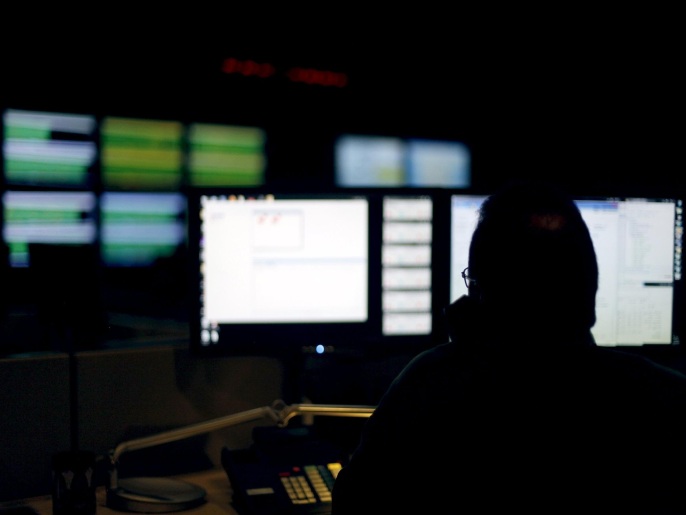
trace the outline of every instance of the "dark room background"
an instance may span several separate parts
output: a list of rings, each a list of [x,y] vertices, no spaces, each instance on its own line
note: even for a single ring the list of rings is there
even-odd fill
[[[334,186],[334,143],[339,134],[351,134],[460,141],[470,149],[471,187],[488,192],[514,177],[550,178],[581,194],[682,194],[683,182],[678,138],[682,105],[670,45],[654,42],[649,46],[632,43],[600,46],[571,40],[548,45],[535,41],[496,45],[464,46],[461,41],[387,41],[366,46],[283,41],[237,44],[226,41],[206,45],[127,45],[87,50],[56,39],[51,44],[27,40],[19,52],[5,52],[1,108],[123,117],[254,126],[266,131],[265,185]],[[164,337],[185,337],[186,290],[182,277],[184,262],[182,257],[141,273],[129,271],[112,279],[93,271],[98,280],[110,281],[105,308],[165,319]],[[4,338],[2,354],[51,349],[37,325],[17,323],[17,318],[5,317],[4,332],[25,331],[17,344],[15,338]],[[20,271],[5,270],[7,284],[3,298],[5,314],[23,302],[23,308],[37,309]],[[155,334],[155,328],[136,326],[135,319],[109,320],[104,339],[131,342],[130,336]]]
[[[470,148],[471,189],[486,193],[516,178],[550,178],[578,194],[648,195],[683,196],[685,192],[682,150],[684,83],[679,74],[682,57],[669,29],[650,36],[627,25],[625,34],[608,35],[606,18],[589,37],[589,28],[558,32],[555,25],[534,35],[516,29],[496,38],[488,32],[475,39],[459,32],[469,20],[452,17],[429,39],[408,26],[362,35],[354,24],[343,30],[296,31],[271,32],[252,18],[258,33],[244,41],[230,30],[234,23],[245,25],[246,18],[222,18],[222,34],[206,39],[155,34],[144,43],[120,27],[95,34],[54,27],[42,37],[37,25],[16,28],[21,35],[9,39],[0,53],[0,112],[9,109],[170,121],[260,127],[267,135],[265,183],[276,187],[334,187],[334,144],[338,135],[349,134],[458,141]],[[148,268],[112,270],[93,265],[92,257],[81,255],[82,261],[65,256],[58,274],[53,266],[43,275],[8,266],[4,255],[0,276],[0,359],[4,366],[6,419],[2,428],[0,472],[3,499],[44,493],[50,453],[72,444],[102,452],[146,425],[149,433],[263,405],[284,393],[280,375],[293,373],[266,358],[205,361],[188,359],[187,257],[181,252]],[[401,354],[362,361],[313,361],[298,387],[316,386],[324,402],[374,402],[409,356]],[[681,351],[657,356],[685,369]],[[36,380],[34,388],[22,388],[29,376]],[[78,335],[63,332],[77,327],[84,332]],[[0,194],[9,187],[0,179]],[[64,323],[76,312],[79,320]]]

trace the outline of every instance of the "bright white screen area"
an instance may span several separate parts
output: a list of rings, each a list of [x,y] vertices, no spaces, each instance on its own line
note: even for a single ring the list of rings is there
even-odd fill
[[[599,267],[599,286],[596,301],[597,321],[593,329],[595,340],[602,345],[634,345],[671,343],[673,331],[674,279],[680,277],[680,264],[675,268],[675,255],[681,255],[680,231],[675,231],[675,227],[681,227],[681,214],[677,215],[677,207],[673,201],[650,201],[643,199],[597,201],[581,200],[577,202],[593,238]]]
[[[203,294],[203,328],[224,323],[285,323],[364,322],[368,317],[368,202],[365,198],[303,199],[277,199],[269,196],[252,198],[207,196],[202,198],[202,245],[201,250]]]
[[[599,285],[596,301],[597,322],[592,330],[596,342],[602,346],[665,344],[673,343],[674,280],[681,280],[682,220],[681,201],[666,199],[581,199],[576,201],[588,226],[594,243],[599,267]],[[477,221],[479,206],[485,197],[462,195],[452,195],[451,200],[451,302],[467,292],[460,273],[468,264],[469,243]]]
[[[468,267],[469,244],[478,219],[478,210],[486,196],[468,195],[451,195],[451,222],[450,245],[450,303],[462,295],[467,295],[467,289],[461,275],[461,271]]]
[[[385,196],[383,202],[382,251],[382,334],[387,335],[423,335],[430,334],[432,329],[432,283],[431,285],[433,203],[431,197],[403,197]]]

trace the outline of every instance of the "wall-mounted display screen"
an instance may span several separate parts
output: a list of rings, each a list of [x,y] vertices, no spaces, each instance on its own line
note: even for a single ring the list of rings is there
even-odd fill
[[[3,143],[4,181],[9,187],[28,186],[84,189],[92,187],[95,179],[94,167],[97,161],[97,124],[95,116],[61,113],[55,113],[9,109],[3,112]]]
[[[404,143],[399,139],[390,137],[343,135],[336,140],[334,152],[335,164],[335,181],[337,186],[352,187],[401,186],[405,181],[404,166]]]
[[[183,155],[183,124],[175,121],[106,117],[102,120],[100,129],[101,143],[101,179],[104,190],[179,190],[182,185],[184,160]]]
[[[178,248],[186,244],[186,228],[185,224],[186,200],[182,194],[158,192],[143,193],[105,192],[100,198],[101,248],[102,261],[106,266],[119,267],[139,267],[153,265],[157,259],[172,256]]]
[[[406,181],[407,186],[466,188],[471,186],[471,157],[469,149],[464,143],[453,141],[445,141],[426,139],[409,139],[406,145]]]
[[[344,187],[415,187],[434,188],[439,187],[466,188],[471,186],[471,157],[469,149],[466,144],[456,141],[415,138],[404,138],[374,135],[360,135],[347,134],[337,137],[334,146],[334,172],[336,185]]]
[[[242,186],[260,186],[264,184],[266,165],[266,134],[264,130],[256,127],[247,127],[200,123],[191,123],[187,129],[188,153],[188,182],[191,187]]]
[[[96,196],[90,192],[20,191],[5,191],[2,196],[3,218],[3,238],[9,249],[9,260],[12,267],[29,267],[29,244],[34,243],[63,244],[91,244],[97,242],[96,205]]]

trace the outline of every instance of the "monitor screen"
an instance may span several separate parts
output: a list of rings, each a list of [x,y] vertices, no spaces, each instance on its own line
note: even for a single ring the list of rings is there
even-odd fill
[[[433,289],[432,266],[434,197],[427,194],[410,195],[406,193],[387,193],[382,196],[382,232],[381,247],[382,269],[382,335],[387,336],[407,336],[411,335],[424,336],[432,334],[433,326]]]
[[[334,165],[335,185],[341,187],[398,187],[437,188],[441,187],[466,188],[471,186],[471,157],[468,145],[458,141],[421,138],[405,138],[388,136],[344,134],[336,138],[334,146]]]
[[[154,265],[157,260],[173,256],[178,249],[186,244],[186,197],[179,193],[151,192],[103,192],[100,198],[100,242],[103,264],[109,267],[145,267]]]
[[[197,301],[191,321],[192,349],[206,353],[253,352],[297,346],[333,345],[342,339],[366,334],[369,321],[369,200],[363,195],[335,194],[305,194],[233,191],[226,190],[213,192],[194,190],[189,197],[189,245],[193,291]]]
[[[217,188],[189,191],[189,253],[192,299],[198,299],[191,312],[191,346],[203,354],[240,352],[271,353],[280,346],[287,351],[310,352],[399,353],[431,344],[438,338],[435,307],[435,248],[437,190],[409,188],[284,191]]]
[[[9,249],[9,262],[12,267],[27,267],[29,263],[29,244],[37,243],[54,244],[93,244],[97,242],[96,206],[97,202],[96,195],[90,192],[40,191],[4,191],[2,197],[3,219],[3,239]]]
[[[599,266],[599,286],[596,298],[597,321],[592,330],[598,344],[605,345],[635,346],[657,344],[678,344],[675,303],[682,278],[681,264],[683,220],[682,215],[682,201],[670,198],[608,198],[604,199],[581,199],[577,201],[593,239]]]
[[[3,141],[4,181],[10,187],[31,186],[52,188],[85,189],[92,187],[96,179],[94,171],[98,156],[96,140],[97,124],[95,116],[63,113],[57,113],[7,109],[3,114]]]
[[[406,182],[407,186],[466,188],[471,186],[471,155],[467,145],[458,141],[451,141],[413,138],[407,141],[406,150]]]
[[[187,128],[188,158],[188,185],[192,187],[245,186],[261,186],[265,183],[266,158],[266,132],[259,127],[236,126],[201,123],[191,123]]]
[[[184,162],[183,151],[184,125],[176,121],[126,118],[108,116],[102,120],[100,128],[101,150],[101,177],[102,185],[105,190],[160,190],[169,191],[178,190],[182,187]]]
[[[378,136],[342,135],[335,142],[334,154],[335,182],[337,186],[348,187],[378,187],[401,186],[405,183],[404,164],[404,144],[399,138]]]
[[[468,265],[469,248],[473,231],[478,220],[478,211],[481,204],[486,197],[484,195],[454,194],[450,198],[450,235],[449,239],[450,245],[450,297],[449,302],[453,302],[462,295],[467,294],[467,289],[460,274]]]
[[[672,198],[586,197],[577,196],[576,201],[587,224],[593,240],[599,267],[599,286],[596,298],[597,321],[592,331],[597,344],[604,346],[674,345],[679,343],[678,306],[682,281],[682,270],[681,266],[683,225],[682,200]],[[450,298],[451,302],[467,292],[460,273],[468,264],[468,252],[470,240],[477,221],[478,209],[485,196],[453,194],[451,198],[450,274],[451,280]]]

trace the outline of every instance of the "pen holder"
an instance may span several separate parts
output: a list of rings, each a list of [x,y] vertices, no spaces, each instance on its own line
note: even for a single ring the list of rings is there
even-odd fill
[[[94,452],[81,450],[71,450],[55,453],[52,458],[52,491],[53,515],[94,515],[96,511],[95,480],[95,465],[96,457]]]

